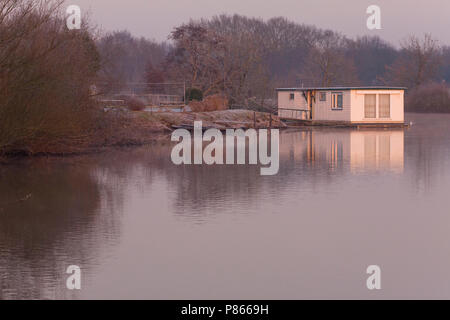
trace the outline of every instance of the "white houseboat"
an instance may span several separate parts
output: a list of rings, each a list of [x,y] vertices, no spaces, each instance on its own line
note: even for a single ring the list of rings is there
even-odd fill
[[[278,114],[281,119],[290,120],[296,120],[307,124],[318,125],[334,125],[338,124],[351,125],[374,125],[381,126],[385,125],[404,126],[404,93],[407,88],[397,87],[311,87],[309,88],[281,88],[277,89],[278,99]]]

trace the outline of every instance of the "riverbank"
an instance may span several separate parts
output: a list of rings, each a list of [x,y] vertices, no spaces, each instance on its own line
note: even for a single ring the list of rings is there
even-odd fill
[[[55,140],[46,144],[41,143],[35,148],[16,148],[4,153],[0,163],[13,157],[36,156],[64,156],[99,152],[108,148],[145,145],[160,140],[170,140],[170,134],[175,128],[186,126],[192,126],[195,121],[202,121],[203,128],[216,128],[220,130],[243,128],[269,128],[282,128],[287,127],[277,117],[268,113],[256,112],[248,110],[227,110],[207,112],[162,112],[130,111],[123,109],[110,108],[98,115],[94,127],[83,135],[78,137]]]

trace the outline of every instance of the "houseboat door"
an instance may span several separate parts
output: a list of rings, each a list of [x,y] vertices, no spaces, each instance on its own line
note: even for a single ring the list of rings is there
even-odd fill
[[[310,112],[309,113],[309,119],[312,120],[313,120],[314,109],[313,106],[314,105],[313,101],[313,99],[315,103],[315,91],[308,91],[308,108]]]

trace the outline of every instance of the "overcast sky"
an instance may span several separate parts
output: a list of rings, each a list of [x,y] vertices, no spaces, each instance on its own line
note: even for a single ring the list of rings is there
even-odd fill
[[[378,35],[396,45],[409,34],[423,35],[425,33],[431,33],[444,44],[450,45],[450,0],[375,0],[371,1],[363,0],[224,0],[220,1],[208,0],[67,0],[67,4],[77,4],[85,11],[90,11],[91,20],[105,31],[122,30],[126,29],[136,36],[142,36],[157,40],[166,40],[169,33],[176,26],[193,18],[209,17],[223,13],[232,14],[236,13],[248,16],[266,19],[277,16],[282,16],[296,22],[316,25],[321,28],[328,28],[342,33],[351,37],[366,34]],[[369,31],[366,26],[367,15],[366,11],[367,7],[373,4],[379,5],[381,9],[381,22],[382,30]]]

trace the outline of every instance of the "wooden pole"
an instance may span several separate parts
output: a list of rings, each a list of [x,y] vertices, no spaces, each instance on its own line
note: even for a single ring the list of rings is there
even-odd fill
[[[183,101],[184,99],[183,103],[185,107],[186,105],[186,82],[184,79],[183,86]],[[183,110],[184,112],[184,107]]]
[[[256,130],[256,113],[254,110],[254,118],[253,116],[254,123],[254,127]]]
[[[270,130],[272,127],[272,113],[270,113],[269,126]]]

